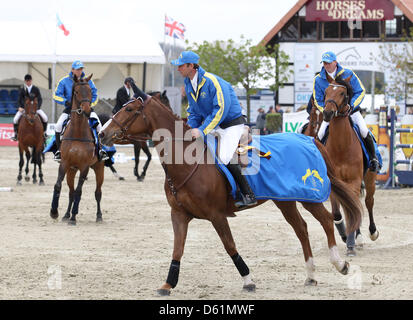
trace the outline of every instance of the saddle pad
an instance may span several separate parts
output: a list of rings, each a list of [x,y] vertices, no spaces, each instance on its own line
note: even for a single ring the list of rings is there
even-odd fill
[[[360,142],[364,155],[363,159],[364,161],[364,168],[369,168],[370,158],[366,148],[364,144],[364,140],[362,139],[360,131],[358,125],[353,123],[353,128]],[[375,139],[373,134],[369,131],[369,134],[372,136],[375,148],[375,150],[376,156],[381,166],[383,165],[382,160],[382,158]]]
[[[331,191],[330,181],[327,175],[327,169],[323,158],[314,142],[314,138],[300,134],[292,133],[278,133],[269,135],[254,135],[250,146],[257,148],[248,151],[248,166],[243,169],[243,173],[255,194],[257,199],[270,199],[282,201],[325,202],[328,198]],[[234,190],[235,181],[225,166],[217,159],[216,164],[219,169],[227,178],[232,188],[232,194],[235,199],[236,192]],[[260,157],[256,150],[260,150],[266,153],[271,151],[271,157],[266,158]]]

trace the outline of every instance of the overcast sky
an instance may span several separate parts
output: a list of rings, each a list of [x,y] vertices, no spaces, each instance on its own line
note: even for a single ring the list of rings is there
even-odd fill
[[[242,34],[248,39],[252,39],[254,43],[258,43],[293,6],[297,0],[184,0],[117,0],[113,1],[97,0],[26,0],[12,1],[0,0],[0,20],[25,20],[29,19],[42,20],[53,20],[58,12],[62,21],[70,32],[70,25],[84,20],[93,21],[99,20],[109,23],[115,23],[120,20],[144,22],[152,31],[154,37],[160,42],[164,42],[164,18],[165,14],[185,25],[186,29],[185,38],[192,42],[196,42],[232,39],[236,41]],[[131,41],[139,41],[139,30],[124,30],[131,35]],[[90,30],[92,36],[97,30]]]

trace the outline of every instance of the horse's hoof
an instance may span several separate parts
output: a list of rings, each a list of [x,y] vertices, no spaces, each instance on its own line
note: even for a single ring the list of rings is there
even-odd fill
[[[308,277],[305,281],[305,286],[315,286],[317,285],[317,281],[313,279],[309,278]]]
[[[62,217],[62,222],[65,222],[69,220],[70,216],[68,216],[66,215]]]
[[[119,179],[120,180],[122,181],[126,179],[124,177],[120,176]]]
[[[347,236],[341,236],[342,241],[345,243],[347,242]]]
[[[256,285],[253,283],[246,285],[243,286],[243,290],[247,291],[248,292],[255,292],[256,289]]]
[[[57,219],[58,217],[58,210],[56,209],[52,209],[51,207],[50,213],[50,217],[54,219]]]
[[[103,223],[103,221],[102,217],[97,217],[96,219],[96,223]]]
[[[45,185],[44,181],[40,181],[39,184],[39,186],[44,186]]]
[[[37,184],[37,180],[33,180],[33,184]]]
[[[17,181],[16,185],[19,186],[23,185],[21,184],[23,183],[19,180],[20,181]]]
[[[76,224],[76,220],[74,220],[70,219],[69,221],[68,219],[68,225],[70,225],[75,226]]]
[[[142,182],[144,181],[144,178],[143,177],[139,177],[138,176],[137,181]]]
[[[27,182],[30,181],[30,177],[25,177],[25,181]]]
[[[346,275],[348,274],[350,265],[349,264],[346,260],[342,269],[340,271],[341,274]]]
[[[372,234],[370,234],[370,239],[373,241],[377,240],[377,239],[379,236],[379,231],[377,230]]]
[[[355,248],[348,248],[346,254],[348,257],[352,257],[356,256],[356,253]]]
[[[170,296],[170,290],[168,289],[158,289],[157,291],[158,295],[163,296]]]

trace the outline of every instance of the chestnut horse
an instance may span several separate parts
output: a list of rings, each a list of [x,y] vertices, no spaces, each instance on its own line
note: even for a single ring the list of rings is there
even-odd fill
[[[22,168],[24,164],[23,151],[25,152],[26,156],[25,180],[29,182],[30,178],[28,175],[29,171],[29,161],[31,157],[34,166],[32,178],[33,184],[37,184],[36,165],[39,167],[39,185],[44,185],[42,169],[42,153],[44,146],[44,133],[43,126],[38,114],[36,113],[38,104],[37,98],[32,96],[25,96],[25,102],[24,113],[20,119],[18,129],[18,146],[20,159],[19,164],[19,173],[17,179],[17,185],[21,185],[22,175]],[[32,147],[32,153],[30,153],[29,147]]]
[[[352,93],[351,86],[349,85],[350,77],[346,79],[337,78],[335,81],[331,81],[325,92],[325,107],[322,115],[325,121],[330,122],[329,127],[329,135],[326,144],[326,148],[335,167],[339,178],[351,185],[355,196],[361,195],[361,189],[362,181],[364,181],[366,191],[365,200],[365,204],[369,214],[369,226],[370,238],[374,241],[378,238],[379,234],[374,221],[373,211],[376,175],[378,174],[363,167],[363,152],[358,138],[352,127],[349,117],[350,111],[348,101],[350,101]],[[334,216],[335,224],[343,240],[347,243],[348,250],[347,255],[355,255],[354,246],[362,247],[362,237],[359,227],[356,231],[357,243],[355,243],[354,233],[350,233],[347,238],[345,228],[340,210],[340,205],[332,194],[331,196],[332,212]],[[313,106],[310,116],[310,122],[305,134],[315,137],[317,133],[311,129],[317,126],[321,122],[320,115],[317,108]]]
[[[146,140],[142,141],[131,141],[134,145],[134,153],[135,161],[134,174],[137,178],[137,180],[142,182],[145,178],[148,167],[151,160],[151,153],[147,144]],[[169,100],[166,94],[166,89],[162,93],[159,91],[152,91],[147,93],[157,99],[167,107],[171,108]],[[141,149],[146,153],[147,159],[143,167],[141,174],[140,175],[138,170],[140,153]],[[127,142],[128,144],[131,142]]]
[[[171,217],[174,233],[174,246],[172,260],[166,281],[158,291],[159,295],[169,295],[172,288],[176,286],[179,274],[180,262],[183,253],[189,222],[194,218],[209,220],[218,234],[228,254],[232,259],[244,281],[244,289],[250,291],[255,290],[255,285],[251,278],[249,269],[244,261],[238,253],[230,229],[227,218],[235,216],[236,209],[229,184],[210,159],[210,153],[205,151],[204,141],[200,139],[192,141],[189,127],[183,120],[176,116],[154,98],[149,98],[143,103],[140,99],[129,102],[117,113],[113,117],[109,125],[99,133],[102,143],[109,145],[121,141],[127,137],[138,139],[144,134],[153,137],[155,146],[161,159],[165,156],[170,156],[168,161],[160,160],[166,175],[164,186],[164,190],[171,209]],[[281,211],[287,221],[293,228],[301,243],[306,264],[307,276],[305,285],[315,285],[314,273],[315,269],[313,262],[311,247],[309,241],[306,223],[301,216],[294,201],[273,201]],[[315,142],[326,162],[328,175],[331,181],[332,194],[341,199],[340,203],[345,206],[349,225],[349,231],[353,231],[359,226],[361,219],[361,204],[357,197],[352,197],[351,191],[346,184],[336,178],[327,153],[321,143]],[[326,234],[330,251],[330,261],[342,275],[347,273],[349,264],[341,259],[335,241],[334,234],[333,217],[326,209],[322,203],[302,202],[303,207],[311,213],[321,224]],[[196,155],[197,159],[202,161],[187,162],[177,153],[192,154],[194,149],[203,151]],[[167,153],[161,148],[164,143],[170,143],[171,147]],[[160,132],[171,133],[171,140],[165,136],[157,137]],[[263,204],[266,200],[259,200],[257,205]],[[189,137],[188,141],[177,136]]]
[[[50,215],[53,219],[57,219],[58,215],[58,206],[63,179],[67,173],[67,182],[69,189],[69,205],[62,221],[68,221],[69,224],[75,225],[82,193],[82,186],[86,179],[90,167],[95,171],[96,181],[95,197],[97,204],[97,209],[96,222],[102,222],[102,215],[100,205],[102,195],[101,188],[104,178],[104,162],[98,160],[96,153],[94,138],[88,122],[91,111],[91,102],[92,96],[90,87],[88,83],[92,76],[91,74],[89,77],[83,80],[79,79],[75,76],[72,91],[72,102],[70,121],[67,126],[63,135],[61,145],[61,160],[58,171],[58,177],[54,189],[53,198],[51,206]],[[80,174],[76,191],[74,188],[74,183],[76,172],[80,170]]]

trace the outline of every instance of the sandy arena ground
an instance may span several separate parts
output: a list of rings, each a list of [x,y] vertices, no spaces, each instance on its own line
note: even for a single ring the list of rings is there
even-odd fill
[[[95,180],[92,169],[84,186],[77,226],[70,226],[60,221],[68,202],[68,187],[64,181],[57,221],[51,219],[49,213],[58,165],[48,153],[44,164],[45,186],[34,185],[30,182],[23,182],[23,186],[15,187],[18,170],[18,152],[16,147],[0,147],[0,187],[13,186],[13,192],[0,192],[0,280],[0,299],[159,299],[155,292],[166,279],[173,247],[173,234],[170,218],[170,211],[163,191],[164,173],[157,158],[150,163],[145,182],[137,182],[133,174],[133,162],[115,164],[117,171],[127,179],[119,182],[106,167],[102,203],[104,224],[95,224],[96,204],[94,197]],[[306,276],[304,260],[299,240],[274,204],[268,202],[257,208],[240,213],[229,221],[239,251],[248,265],[257,287],[255,294],[242,291],[242,280],[210,223],[197,219],[190,223],[187,241],[181,265],[179,282],[169,299],[413,299],[413,189],[377,190],[375,201],[375,221],[381,236],[373,243],[368,236],[368,217],[366,209],[362,227],[365,245],[356,257],[347,258],[351,266],[349,275],[345,276],[338,273],[329,261],[326,237],[321,226],[307,211],[300,210],[306,220],[316,266],[317,287],[303,287]],[[345,258],[345,245],[335,233],[341,255]],[[132,156],[133,148],[121,148],[117,152]]]

